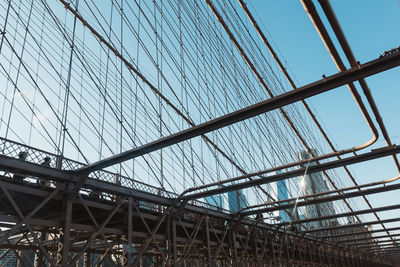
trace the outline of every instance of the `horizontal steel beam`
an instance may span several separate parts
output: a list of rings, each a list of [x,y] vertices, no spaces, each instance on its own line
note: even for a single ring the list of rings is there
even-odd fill
[[[400,230],[400,227],[393,227],[395,228],[391,228],[372,230],[368,230],[361,232],[350,232],[334,235],[336,234],[330,234],[326,236],[321,237],[319,238],[325,239],[323,238],[332,239],[342,237],[350,236],[354,236],[361,235],[377,233],[389,231],[395,231]],[[379,223],[380,223],[380,221],[376,222]],[[400,219],[399,220],[400,222]]]
[[[215,195],[246,188],[269,183],[290,178],[298,177],[304,174],[305,168],[303,167],[292,171],[284,172],[266,177],[256,179],[252,180],[221,187],[219,188],[209,189],[203,192],[195,193],[190,194],[183,197],[183,199],[188,200],[196,199],[204,197],[209,196]],[[375,159],[400,153],[400,146],[389,146],[374,150],[370,152],[350,157],[340,159],[316,165],[309,166],[307,169],[308,174],[320,172],[320,171],[332,169],[348,165],[370,160]]]
[[[365,222],[353,224],[339,225],[338,226],[319,228],[305,231],[303,232],[310,233],[325,231],[325,232],[335,230],[350,228],[358,227],[363,226],[369,226],[377,224],[385,223],[400,222],[400,217],[396,218],[394,218],[377,221],[376,220],[374,221]]]
[[[367,248],[375,246],[379,246],[380,247],[384,246],[393,245],[389,243],[391,243],[395,244],[400,241],[400,239],[391,239],[387,240],[378,240],[371,242],[366,242],[357,244],[353,244],[350,246],[357,246],[359,248]],[[390,244],[385,244],[388,243]],[[380,245],[383,244],[385,245]]]
[[[64,171],[57,169],[44,167],[40,165],[5,156],[0,155],[0,170],[6,172],[22,174],[33,177],[45,178],[51,180],[61,181],[75,183],[80,179],[70,171]],[[89,178],[85,182],[84,187],[96,190],[102,192],[106,192],[118,195],[122,195],[131,196],[135,198],[167,206],[172,204],[173,200],[171,199],[145,192],[111,183],[104,181]]]
[[[360,241],[371,240],[375,240],[385,238],[389,238],[396,237],[400,236],[400,234],[391,234],[389,235],[372,236],[361,238],[350,239],[346,240],[338,241],[337,244],[340,244],[347,243],[346,245],[358,245],[356,244],[347,244],[355,242],[356,243]]]
[[[385,211],[400,209],[400,204],[395,205],[385,206],[382,207],[370,209],[352,211],[352,212],[341,213],[339,214],[334,214],[326,216],[316,217],[301,220],[297,220],[290,222],[288,222],[277,224],[280,225],[299,224],[312,222],[317,221],[329,220],[337,218],[345,217],[350,216],[365,214],[376,212],[380,212]],[[358,226],[360,224],[354,224],[354,226]]]
[[[377,59],[336,74],[286,93],[277,96],[231,113],[171,135],[141,146],[110,157],[88,165],[77,170],[76,173],[83,176],[95,171],[114,165],[133,158],[147,154],[152,152],[210,132],[264,113],[296,102],[347,84],[354,81],[382,72],[400,65],[400,54],[395,54],[390,56]]]
[[[389,247],[391,248],[386,248],[382,250],[372,249],[374,250],[367,250],[373,253],[376,252],[378,252],[382,254],[385,253],[389,253],[400,252],[400,247]]]
[[[395,245],[393,244],[388,244],[379,246],[381,247],[366,248],[365,251],[370,252],[374,252],[383,251],[381,252],[395,250],[400,250],[400,248],[399,244],[396,243]]]
[[[296,202],[295,204],[293,200],[293,202],[285,204],[281,204],[277,206],[268,207],[241,212],[242,215],[245,216],[262,213],[266,213],[281,210],[293,208],[295,206],[299,207],[329,202],[345,199],[368,195],[373,194],[391,191],[400,189],[400,184],[393,184],[391,185],[385,185],[378,187],[361,190],[345,193],[341,193],[336,195],[321,197],[313,197],[315,198]],[[265,205],[272,205],[275,203],[269,203]]]
[[[0,170],[5,172],[23,174],[29,176],[45,178],[56,180],[67,181],[77,181],[76,177],[66,171],[62,171],[58,169],[51,168],[21,160],[6,156],[0,155]]]

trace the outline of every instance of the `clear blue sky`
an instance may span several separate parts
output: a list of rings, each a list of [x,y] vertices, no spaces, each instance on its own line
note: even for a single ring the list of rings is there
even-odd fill
[[[262,22],[265,30],[269,32],[282,53],[298,81],[298,85],[303,85],[321,78],[322,73],[328,75],[338,72],[300,1],[269,1],[255,0],[248,2],[249,6],[257,10],[258,20]],[[400,45],[400,0],[383,0],[379,1],[367,0],[363,1],[359,0],[349,1],[337,0],[330,2],[333,8],[357,59],[362,63],[375,59],[384,51]],[[340,88],[308,100],[316,110],[330,136],[339,148],[346,148],[363,143],[369,139],[371,135],[360,113],[347,88]],[[366,79],[371,90],[393,143],[400,143],[400,104],[400,67]],[[380,160],[351,166],[357,180],[360,184],[392,177],[398,174],[390,157]],[[398,192],[368,196],[374,206],[380,206],[400,203]],[[328,24],[318,3],[314,1],[319,13],[327,26]],[[398,210],[390,213],[382,213],[382,217],[398,215]],[[381,136],[379,140],[373,147],[386,145]],[[332,30],[328,27],[332,37],[334,36]],[[337,39],[333,38],[338,47]],[[348,67],[348,62],[344,60]]]

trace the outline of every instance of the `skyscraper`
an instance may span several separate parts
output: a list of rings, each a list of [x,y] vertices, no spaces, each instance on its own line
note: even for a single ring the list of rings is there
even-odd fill
[[[303,186],[302,190],[304,195],[310,195],[324,192],[329,191],[327,184],[320,172],[317,173],[307,174],[301,177]],[[306,206],[304,212],[305,218],[313,218],[326,216],[335,214],[332,202],[324,202],[326,203],[316,204]],[[321,221],[309,222],[307,225],[308,228],[327,227],[331,224],[326,219]],[[298,155],[300,160],[308,160],[311,156],[308,152],[304,151],[300,151]],[[310,162],[307,166],[311,166],[316,164],[316,162]],[[316,155],[316,151],[312,150],[313,154]],[[314,199],[319,197],[313,197],[309,199]]]
[[[222,195],[212,195],[214,196],[209,196],[205,198],[206,203],[210,205],[207,206],[211,209],[222,209],[223,207],[224,202],[223,201]]]
[[[288,199],[288,192],[286,184],[286,180],[282,180],[277,182],[277,188],[278,200],[284,200]],[[283,222],[288,222],[290,221],[290,217],[288,213],[290,213],[290,211],[286,210],[281,210],[279,211],[280,221]],[[283,205],[287,204],[287,202],[283,202],[279,205]],[[278,171],[277,173],[279,173]]]
[[[294,220],[298,219],[298,214],[296,209],[294,212],[293,208],[289,208],[291,209],[280,210],[279,213],[280,221],[283,222],[289,222],[293,219],[291,218],[292,216]],[[287,185],[286,180],[281,180],[277,182],[277,189],[278,199],[279,201],[288,199],[289,197]],[[279,204],[281,205],[285,205],[289,203],[290,202],[283,202]],[[277,174],[280,173],[278,170]]]
[[[242,209],[246,207],[247,207],[247,201],[245,195],[244,195],[242,190],[236,190],[238,191],[234,191],[228,192],[228,194],[229,210],[232,212],[237,212]]]

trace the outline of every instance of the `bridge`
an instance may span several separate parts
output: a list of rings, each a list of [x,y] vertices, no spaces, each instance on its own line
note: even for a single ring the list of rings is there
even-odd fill
[[[371,201],[370,196],[380,195],[384,198],[399,189],[400,167],[397,156],[400,146],[393,143],[366,79],[397,68],[400,64],[400,46],[376,55],[363,64],[357,60],[329,0],[300,0],[337,68],[337,72],[300,86],[257,16],[255,8],[243,0],[233,1],[216,0],[194,1],[167,0],[161,1],[128,0],[104,1],[82,0],[34,1],[8,0],[0,3],[0,104],[0,266],[400,266],[399,229],[400,216],[382,216],[386,211],[393,215],[400,209],[400,203],[395,199],[390,203]],[[309,101],[344,87],[348,89],[372,137],[367,142],[346,148],[338,147],[328,133]],[[386,159],[399,173],[394,178],[380,179],[365,183],[352,169],[355,165]]]

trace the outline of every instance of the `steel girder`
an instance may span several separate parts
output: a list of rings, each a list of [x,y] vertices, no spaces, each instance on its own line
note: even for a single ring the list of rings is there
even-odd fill
[[[47,168],[39,165],[0,155],[0,170],[25,174],[31,173],[32,176],[37,176],[53,180],[76,183],[79,179],[73,172]],[[207,196],[213,195],[269,183],[276,181],[290,178],[300,176],[304,173],[304,167],[299,169],[248,181],[225,186],[221,188],[211,189],[204,192],[194,193],[182,197],[182,200],[188,201],[188,200],[201,198]],[[121,186],[111,183],[94,179],[87,179],[83,187],[93,188],[102,192],[117,193],[121,195],[131,196],[155,203],[166,205],[172,205],[175,200],[138,190]],[[307,173],[314,173],[347,165],[354,164],[391,155],[400,153],[400,146],[391,146],[373,150],[370,152],[350,157],[319,164],[308,167]],[[369,189],[372,191],[380,192],[380,189]],[[395,185],[387,187],[390,189],[392,187],[398,189]],[[359,192],[348,193],[356,195],[360,193]]]
[[[186,200],[196,199],[204,197],[228,192],[264,184],[286,179],[291,178],[298,177],[304,174],[306,168],[301,168],[291,171],[284,172],[266,177],[229,185],[218,188],[209,189],[202,192],[194,193],[181,197]],[[315,173],[319,172],[323,170],[327,170],[371,160],[400,153],[400,146],[391,146],[373,150],[370,152],[358,155],[340,159],[307,167],[307,174]],[[268,173],[268,170],[264,171]]]
[[[311,199],[295,202],[286,200],[281,202],[286,202],[286,203],[276,205],[274,202],[266,204],[270,207],[261,208],[248,211],[240,212],[241,215],[245,216],[262,213],[267,213],[279,210],[289,209],[295,207],[293,206],[299,207],[322,203],[351,198],[367,195],[374,194],[396,190],[400,190],[400,184],[394,184],[390,185],[385,185],[378,187],[367,189],[351,192],[346,193],[342,193],[335,195],[331,195],[319,197],[310,197]]]
[[[357,215],[366,214],[374,212],[379,212],[400,209],[400,204],[396,204],[398,205],[393,205],[380,207],[372,209],[358,210],[352,212],[348,212],[337,214],[333,214],[331,215],[312,218],[309,218],[301,220],[297,220],[289,222],[282,223],[282,225],[297,224],[302,224],[316,221],[320,221],[333,219],[338,218],[352,216]]]
[[[17,251],[33,251],[42,264],[53,262],[53,265],[68,266],[76,262],[96,264],[106,261],[123,266],[138,265],[148,261],[157,266],[205,265],[216,266],[220,265],[231,266],[243,265],[250,262],[268,265],[287,264],[301,266],[309,264],[320,265],[334,265],[339,256],[342,264],[351,263],[359,265],[392,266],[392,262],[382,257],[376,257],[297,233],[286,232],[267,224],[248,220],[237,220],[232,217],[223,218],[211,216],[206,213],[198,213],[184,209],[179,211],[174,208],[160,205],[159,208],[145,208],[142,200],[131,197],[127,200],[120,198],[99,199],[83,194],[71,194],[73,186],[63,187],[57,195],[51,195],[56,189],[25,183],[18,184],[6,178],[1,179],[2,188],[9,192],[16,205],[16,210],[10,207],[3,211],[0,220],[6,222],[17,223],[24,219],[24,226],[17,226],[18,230],[7,239],[11,244],[1,243],[0,248],[11,248]],[[29,218],[18,218],[17,209],[24,216],[33,212],[38,203],[47,202]],[[34,234],[40,236],[37,244],[32,243]],[[2,202],[5,203],[11,200],[2,194]],[[130,253],[131,262],[126,261]],[[51,196],[51,201],[45,200]],[[45,249],[40,252],[40,246]],[[132,228],[128,229],[129,224]]]

